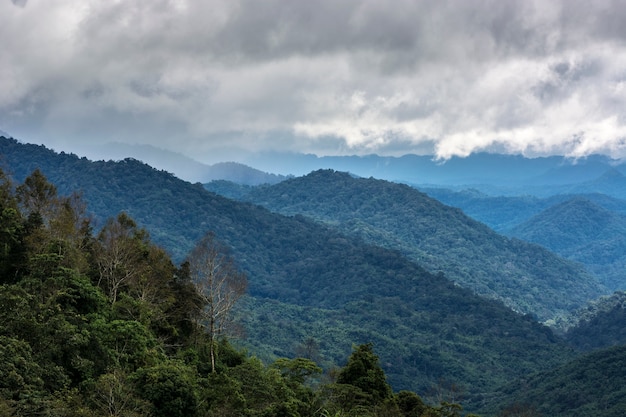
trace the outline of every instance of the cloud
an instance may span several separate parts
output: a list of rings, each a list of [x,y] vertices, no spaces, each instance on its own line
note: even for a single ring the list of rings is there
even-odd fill
[[[626,13],[617,1],[564,0],[552,2],[520,0],[399,0],[391,4],[375,1],[346,1],[287,2],[276,0],[136,0],[132,2],[56,0],[0,2],[0,37],[7,40],[0,51],[0,128],[23,140],[54,144],[70,149],[75,143],[117,141],[148,143],[198,156],[226,147],[250,150],[276,149],[330,154],[401,153],[432,151],[442,158],[493,149],[530,154],[564,153],[578,156],[596,151],[624,157],[626,53]]]

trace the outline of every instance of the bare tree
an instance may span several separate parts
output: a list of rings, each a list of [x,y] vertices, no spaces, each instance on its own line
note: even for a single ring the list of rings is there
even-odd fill
[[[125,213],[121,213],[117,218],[109,220],[98,236],[99,249],[97,259],[96,259],[100,275],[98,285],[105,288],[111,302],[116,303],[119,292],[123,287],[128,285],[140,275],[143,265],[140,261],[143,255],[142,245],[146,238],[145,231],[137,229],[136,223]]]
[[[216,339],[224,333],[232,322],[232,310],[237,301],[245,294],[247,286],[247,277],[237,269],[232,258],[228,254],[225,247],[218,243],[213,233],[209,233],[201,240],[191,253],[188,259],[191,278],[195,285],[197,290],[205,305],[200,321],[200,325],[205,328],[209,339],[212,372],[215,372],[216,348]]]

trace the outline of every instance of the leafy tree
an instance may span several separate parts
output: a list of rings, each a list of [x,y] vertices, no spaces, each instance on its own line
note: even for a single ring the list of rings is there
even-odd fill
[[[360,400],[357,402],[367,406],[381,405],[384,402],[392,398],[392,391],[390,386],[387,382],[385,374],[380,366],[378,357],[373,351],[373,345],[370,343],[357,346],[353,351],[347,362],[346,366],[339,371],[336,382],[339,385],[351,386],[357,390],[354,394],[359,394]]]
[[[428,408],[427,406],[417,394],[413,392],[403,390],[395,395],[395,400],[398,405],[400,411],[404,417],[421,417],[422,415]]]
[[[159,417],[195,417],[199,401],[198,396],[197,376],[191,368],[177,361],[169,361],[155,366],[138,370],[134,377],[135,384],[141,397],[152,404],[151,416]]]
[[[40,216],[45,222],[49,221],[57,203],[57,190],[56,186],[49,182],[40,170],[36,169],[32,174],[25,179],[23,184],[19,185],[16,190],[18,200],[27,217],[34,214]]]
[[[24,341],[5,336],[0,336],[0,398],[6,399],[13,402],[21,400],[30,396],[41,395],[44,384],[42,378],[43,374],[41,369],[37,363],[33,360],[32,351],[30,345]]]
[[[244,295],[247,287],[247,279],[244,274],[238,271],[233,260],[227,253],[225,247],[219,244],[211,232],[201,240],[191,253],[188,260],[190,275],[205,306],[200,323],[205,329],[209,339],[211,367],[213,372],[215,372],[216,353],[215,342],[219,336],[223,334],[232,320],[232,310],[237,301]]]

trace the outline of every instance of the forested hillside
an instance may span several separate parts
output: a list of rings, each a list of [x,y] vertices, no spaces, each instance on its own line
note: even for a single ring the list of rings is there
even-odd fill
[[[232,304],[225,308],[224,301],[245,290],[245,277],[233,266],[231,256],[208,234],[180,268],[176,268],[163,250],[152,243],[147,232],[125,214],[108,220],[99,233],[93,235],[83,202],[77,195],[59,196],[55,187],[37,169],[20,184],[13,184],[0,170],[0,207],[2,231],[0,242],[0,416],[103,417],[107,416],[194,417],[228,416],[303,417],[345,415],[405,417],[416,416],[459,416],[460,405],[445,403],[428,406],[414,392],[393,393],[371,344],[356,345],[345,366],[321,380],[322,369],[307,358],[281,358],[268,366],[232,347],[224,337],[223,327]]]
[[[575,197],[548,208],[525,222],[511,229],[509,234],[524,240],[537,243],[565,257],[579,262],[583,264],[600,278],[606,287],[612,290],[624,289],[626,285],[626,276],[624,272],[626,265],[626,215],[613,212],[605,209],[585,198]]]
[[[71,155],[57,154],[40,146],[26,145],[5,139],[0,142],[3,162],[18,181],[23,181],[29,170],[37,167],[62,190],[82,190],[84,198],[98,223],[96,230],[105,225],[104,219],[123,211],[148,230],[154,241],[173,253],[178,263],[206,231],[213,231],[218,239],[230,247],[237,263],[248,276],[250,296],[245,305],[249,307],[240,312],[248,337],[244,343],[268,361],[280,356],[291,356],[311,339],[318,346],[321,364],[341,364],[348,355],[353,344],[374,342],[392,386],[397,390],[407,388],[423,394],[442,381],[462,388],[467,396],[487,391],[508,379],[560,363],[572,357],[572,352],[547,329],[528,317],[519,316],[497,302],[484,300],[450,282],[443,276],[429,273],[397,252],[366,244],[300,216],[285,217],[253,205],[231,201],[133,160],[94,163]]]
[[[493,229],[504,234],[508,233],[511,229],[552,206],[556,205],[575,197],[584,198],[607,210],[619,213],[626,214],[626,201],[595,192],[584,194],[560,194],[547,197],[539,197],[531,195],[515,196],[492,195],[486,194],[475,189],[470,189],[455,191],[449,189],[421,187],[419,189],[434,198],[448,205],[462,209],[464,213],[477,220],[486,224]]]
[[[610,296],[603,297],[575,313],[572,318],[573,323],[566,323],[571,327],[568,327],[565,337],[570,343],[578,349],[586,351],[620,345],[626,345],[626,292],[622,291],[618,291]]]
[[[561,417],[584,416],[623,417],[626,413],[626,374],[623,370],[626,366],[626,345],[590,353],[557,369],[541,372],[510,384],[501,389],[492,397],[486,400],[481,408],[486,415],[517,416],[540,416]]]
[[[291,179],[272,186],[252,189],[241,198],[286,215],[305,215],[336,228],[346,234],[399,251],[432,272],[441,271],[450,279],[480,294],[501,300],[518,311],[535,314],[543,321],[567,312],[602,294],[604,290],[594,277],[578,265],[565,260],[538,246],[501,236],[482,224],[466,216],[459,210],[444,205],[409,186],[373,179],[355,178],[346,173],[325,170],[314,172],[304,177]]]

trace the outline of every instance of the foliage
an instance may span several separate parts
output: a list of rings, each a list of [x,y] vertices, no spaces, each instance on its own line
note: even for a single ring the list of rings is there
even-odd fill
[[[542,415],[560,417],[584,415],[584,416],[613,417],[623,416],[626,411],[626,376],[623,371],[626,361],[626,347],[622,346],[598,351],[591,353],[555,369],[535,374],[501,388],[481,407],[486,415]]]
[[[347,364],[342,368],[338,374],[336,384],[350,385],[358,389],[359,393],[358,397],[362,398],[362,404],[372,406],[382,404],[392,397],[392,391],[386,380],[384,372],[380,366],[378,357],[374,354],[372,344],[364,344],[355,348],[348,360]]]
[[[525,222],[511,229],[510,235],[542,245],[565,257],[582,263],[598,276],[609,289],[614,290],[623,289],[626,284],[623,271],[626,266],[626,215],[614,212],[606,209],[586,198],[574,197],[550,207],[534,216]]]
[[[565,334],[565,339],[578,349],[586,351],[620,345],[626,345],[626,292],[619,291],[610,296],[604,297],[576,312],[570,320],[576,324],[568,328]]]
[[[280,359],[270,366],[235,349],[224,339],[214,340],[197,319],[212,300],[194,290],[194,258],[187,267],[174,268],[170,259],[152,243],[147,232],[125,213],[108,221],[97,235],[85,234],[89,221],[62,197],[57,196],[56,189],[38,170],[25,182],[46,191],[28,204],[22,204],[21,187],[7,187],[3,204],[16,210],[6,223],[17,236],[5,242],[14,246],[5,253],[20,253],[20,263],[5,258],[0,295],[0,411],[4,415],[29,416],[39,415],[88,417],[103,416],[286,416],[301,417],[318,415],[323,406],[336,407],[335,399],[326,396],[319,379],[322,369],[308,358]],[[386,415],[403,416],[393,401],[390,387],[383,382]],[[342,384],[365,390],[372,398],[379,398],[363,384],[368,378],[347,379]],[[379,405],[361,404],[359,411],[371,416],[379,410]],[[233,261],[218,251],[216,259],[226,268]],[[384,372],[376,365],[376,378],[385,382]],[[236,273],[235,269],[224,269],[228,274]],[[221,354],[212,356],[214,347]],[[348,367],[342,374],[352,374]],[[207,365],[214,359],[215,366]]]

